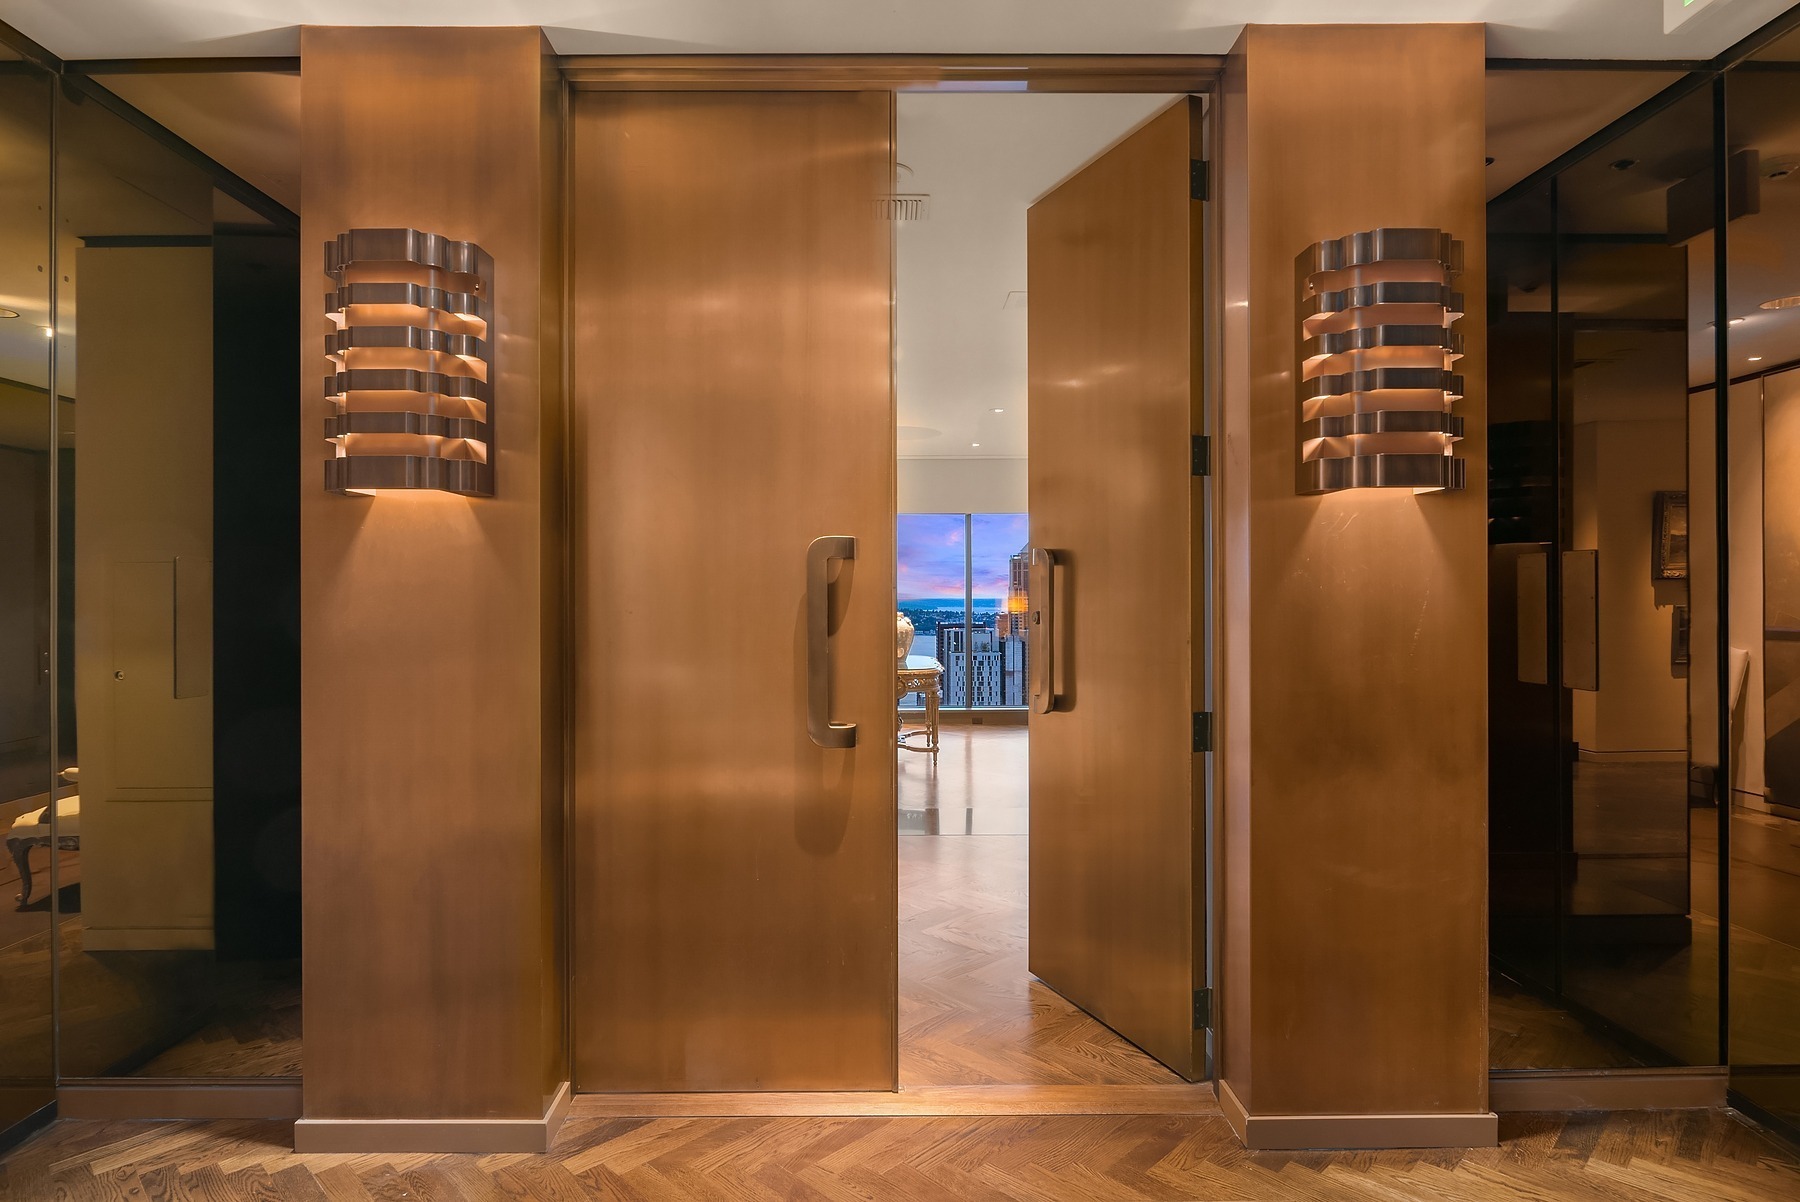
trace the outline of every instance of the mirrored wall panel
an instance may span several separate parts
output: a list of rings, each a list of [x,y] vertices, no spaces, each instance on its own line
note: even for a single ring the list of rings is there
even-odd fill
[[[298,939],[297,503],[298,251],[296,238],[217,190],[217,179],[185,146],[92,89],[72,87],[59,96],[56,160],[57,390],[67,401],[57,480],[57,764],[64,791],[52,823],[61,872],[53,902],[59,981],[57,1032],[60,1078],[147,1076],[174,1078],[297,1076],[300,1066]]]
[[[1504,191],[1490,206],[1493,432],[1490,575],[1492,1065],[1500,1069],[1609,1069],[1721,1064],[1719,849],[1725,815],[1719,785],[1717,605],[1714,487],[1714,94],[1701,80],[1621,132],[1595,139],[1557,169]],[[1621,72],[1621,90],[1641,86]]]
[[[52,921],[58,861],[67,866],[74,857],[57,846],[49,814],[73,790],[56,779],[52,674],[55,615],[51,602],[56,546],[51,486],[58,452],[52,426],[51,355],[51,81],[46,73],[0,50],[0,830],[7,854],[0,858],[0,1132],[50,1103],[54,1081]]]
[[[1729,397],[1730,743],[1733,755],[1729,836],[1730,993],[1729,1055],[1734,1092],[1761,1113],[1800,1131],[1800,35],[1789,35],[1730,72],[1726,81],[1729,150],[1737,170],[1727,173],[1744,214],[1731,223],[1728,244]]]

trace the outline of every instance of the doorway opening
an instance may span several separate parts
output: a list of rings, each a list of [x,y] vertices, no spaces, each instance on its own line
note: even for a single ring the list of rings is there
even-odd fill
[[[1204,487],[1192,470],[1201,420],[1201,100],[1169,94],[594,90],[574,92],[570,109],[571,1033],[574,1089],[617,1094],[886,1092],[899,1089],[1167,1083],[1203,1076],[1206,1040],[1205,644]],[[900,513],[959,541],[941,579],[898,587]],[[941,712],[903,711],[907,651],[922,653]],[[922,603],[912,634],[897,638],[900,598]],[[1048,652],[1032,659],[1013,624],[1023,616]],[[1028,539],[1026,597],[1011,583]],[[696,562],[717,588],[693,589]]]
[[[1034,649],[1030,562],[1041,502],[1029,485],[1032,436],[1027,210],[1088,163],[1178,101],[1172,94],[900,93],[896,104],[894,225],[898,515],[896,535],[897,804],[899,916],[898,1079],[902,1090],[994,1086],[1179,1085],[1184,1078],[1033,975],[1029,959],[1033,737],[1044,737],[1029,720]]]

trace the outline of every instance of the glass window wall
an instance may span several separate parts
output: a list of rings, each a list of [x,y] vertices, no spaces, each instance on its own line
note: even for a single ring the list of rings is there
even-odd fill
[[[1026,515],[1015,513],[944,514],[918,513],[898,515],[897,611],[913,627],[912,657],[935,660],[943,668],[941,704],[948,709],[1023,708],[1027,700],[1027,648],[1023,618],[1027,608]],[[902,708],[920,708],[924,699],[916,692],[901,699]]]

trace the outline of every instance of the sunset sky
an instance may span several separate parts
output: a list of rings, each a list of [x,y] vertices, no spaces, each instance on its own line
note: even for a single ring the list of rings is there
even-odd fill
[[[897,592],[899,601],[961,599],[964,591],[964,516],[959,514],[900,514],[898,521],[898,571]],[[1027,514],[974,514],[973,519],[973,598],[999,600],[1007,595],[1009,558],[1027,544]]]

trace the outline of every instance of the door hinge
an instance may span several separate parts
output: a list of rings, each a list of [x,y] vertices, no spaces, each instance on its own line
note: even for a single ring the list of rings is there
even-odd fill
[[[1205,160],[1190,159],[1190,200],[1203,201],[1208,200],[1208,189],[1209,179],[1208,164]]]
[[[1196,712],[1193,716],[1193,752],[1198,753],[1208,753],[1212,751],[1212,714],[1208,712]]]
[[[1193,1017],[1195,1030],[1209,1030],[1212,1026],[1212,992],[1210,988],[1202,988],[1194,991],[1193,1000]]]
[[[1209,436],[1195,433],[1192,437],[1192,474],[1197,477],[1207,477],[1211,475],[1211,449]]]

